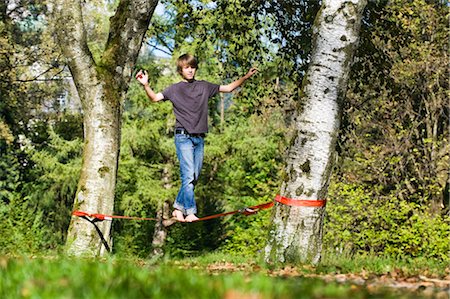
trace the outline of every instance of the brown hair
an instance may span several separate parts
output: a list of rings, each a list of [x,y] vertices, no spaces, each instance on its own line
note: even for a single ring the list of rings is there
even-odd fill
[[[196,57],[190,54],[184,54],[180,56],[177,61],[177,71],[181,76],[183,67],[188,66],[198,69],[198,62]]]

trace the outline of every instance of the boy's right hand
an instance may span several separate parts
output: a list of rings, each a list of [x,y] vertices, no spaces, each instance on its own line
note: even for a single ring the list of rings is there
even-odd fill
[[[259,71],[258,70],[256,67],[251,67],[253,68],[250,68],[248,72],[245,76],[246,79],[250,78],[252,76]]]
[[[135,78],[143,85],[148,85],[148,75],[147,71],[146,71],[138,70],[140,71],[136,74]]]

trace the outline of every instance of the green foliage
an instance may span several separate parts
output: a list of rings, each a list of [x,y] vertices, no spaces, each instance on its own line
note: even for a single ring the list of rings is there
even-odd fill
[[[28,148],[28,154],[33,164],[33,168],[29,176],[35,179],[24,185],[24,192],[35,207],[35,209],[42,212],[44,216],[42,221],[46,226],[50,227],[53,232],[52,237],[54,243],[61,243],[64,239],[70,218],[70,213],[72,209],[73,199],[75,195],[81,164],[82,142],[79,138],[69,138],[74,140],[69,141],[62,138],[53,131],[50,126],[48,145],[40,149]]]
[[[68,113],[64,113],[59,116],[57,120],[53,125],[53,130],[58,136],[64,140],[68,141],[72,141],[78,138],[79,140],[83,139],[82,115],[78,114]]]
[[[46,106],[48,110],[52,108],[55,96],[65,85],[55,78],[61,71],[58,59],[58,53],[51,37],[51,33],[47,30],[43,16],[46,12],[46,5],[44,1],[39,2],[27,0],[15,2],[14,7],[8,14],[5,2],[0,11],[0,47],[2,51],[0,57],[0,121],[7,125],[16,139],[19,134],[29,135],[28,126],[31,120],[42,116],[42,106]]]
[[[66,230],[62,223],[67,221],[67,209],[58,209],[64,202],[52,197],[60,184],[59,196],[68,191],[68,184],[60,174],[57,165],[48,165],[44,175],[39,172],[39,167],[45,163],[44,158],[51,158],[37,155],[40,150],[46,148],[51,141],[47,121],[52,120],[51,113],[60,108],[57,104],[58,95],[65,86],[60,79],[54,79],[61,71],[57,51],[45,22],[46,5],[45,1],[23,1],[14,1],[13,7],[7,0],[0,3],[0,48],[2,49],[0,57],[0,198],[2,224],[0,228],[2,236],[1,247],[2,252],[32,252],[56,247]],[[56,156],[64,154],[63,146],[51,153]],[[51,180],[41,186],[41,176],[50,176]],[[66,162],[74,156],[65,156]],[[50,169],[55,172],[51,174],[47,173]]]
[[[447,24],[448,8],[444,3],[433,1],[397,1],[369,2],[362,30],[360,47],[352,70],[343,116],[341,137],[339,141],[339,163],[330,188],[330,203],[327,207],[328,215],[325,230],[325,239],[328,246],[341,252],[370,252],[382,255],[431,258],[448,261],[450,223],[448,211],[448,172],[449,152],[448,133],[449,127],[448,102],[448,28]]]
[[[26,200],[21,199],[20,189],[22,184],[21,170],[19,156],[20,152],[13,147],[7,140],[0,138],[0,217],[2,220],[0,226],[0,233],[2,237],[0,240],[0,252],[4,253],[17,251],[20,247],[20,252],[33,252],[42,242],[39,235],[35,239],[35,232],[41,232],[39,222],[34,221],[36,217],[28,206]]]
[[[272,58],[279,63],[276,70],[278,76],[289,81],[301,82],[303,75],[306,71],[308,64],[311,47],[312,26],[317,13],[321,5],[320,1],[273,0],[269,1],[260,1],[244,0],[242,5],[246,8],[247,14],[251,14],[256,19],[260,22],[262,39],[272,48],[277,49],[276,54]]]
[[[343,122],[343,130],[341,147],[342,155],[341,173],[345,181],[384,187],[378,188],[380,196],[387,195],[429,206],[434,214],[439,214],[446,203],[445,194],[445,186],[449,179],[448,172],[449,153],[448,132],[449,128],[448,101],[448,27],[447,21],[448,7],[442,3],[422,1],[399,1],[382,2],[370,5],[369,26],[363,31],[360,48],[349,86]]]
[[[327,248],[341,252],[350,252],[360,254],[370,252],[399,258],[403,256],[435,258],[442,260],[449,260],[450,245],[448,241],[450,237],[450,218],[432,217],[426,209],[415,203],[411,203],[397,198],[376,196],[377,191],[365,189],[360,186],[341,183],[334,183],[330,189],[330,203],[327,207],[327,217],[324,240]]]
[[[17,190],[20,188],[21,180],[20,165],[20,161],[18,155],[19,151],[15,150],[11,142],[13,137],[9,134],[4,137],[0,135],[0,202],[4,202],[6,203],[10,202],[15,195]]]
[[[63,139],[53,131],[51,127],[42,128],[48,138],[44,144],[40,143],[36,146],[29,140],[24,141],[27,145],[21,150],[12,151],[13,155],[9,154],[1,156],[0,164],[4,172],[6,188],[2,193],[1,204],[2,219],[7,219],[2,224],[2,252],[36,252],[40,250],[56,249],[62,243],[66,234],[80,169],[82,144],[81,140],[73,136],[67,136],[70,141]],[[6,163],[8,156],[15,158],[15,163]],[[26,169],[20,166],[19,161],[26,164]]]
[[[223,205],[224,211],[234,210],[271,201],[279,188],[279,179],[282,167],[282,157],[285,145],[283,140],[285,127],[281,117],[277,117],[277,112],[273,110],[270,118],[252,116],[246,120],[239,118],[236,123],[225,126],[220,132],[214,132],[208,136],[208,142],[205,170],[205,174],[207,189],[210,194],[214,194],[214,198]],[[257,215],[248,217],[240,216],[227,219],[226,225],[224,251],[253,255],[264,247],[266,235],[264,232],[268,222],[269,213],[262,212]]]
[[[332,251],[400,257],[418,257],[448,260],[449,221],[443,208],[448,176],[448,95],[448,44],[447,7],[441,1],[369,1],[361,38],[361,45],[352,73],[342,125],[339,167],[331,185],[324,244]],[[155,18],[149,32],[152,41],[167,46],[174,59],[157,59],[145,53],[135,67],[149,71],[151,85],[157,92],[180,79],[174,70],[174,60],[181,52],[192,52],[201,59],[197,78],[225,84],[243,75],[250,66],[258,65],[259,73],[233,94],[212,99],[210,105],[210,132],[207,138],[205,163],[196,192],[200,216],[238,209],[272,200],[279,187],[289,126],[298,103],[301,76],[307,65],[310,43],[311,24],[320,3],[316,1],[166,1],[166,14]],[[81,114],[61,113],[57,101],[67,87],[59,78],[61,66],[44,20],[45,4],[21,0],[16,20],[5,14],[0,22],[0,113],[0,216],[1,252],[29,252],[57,248],[64,240],[77,183],[81,161],[82,133]],[[165,199],[172,203],[178,191],[178,169],[172,135],[175,122],[170,103],[150,104],[141,86],[133,80],[124,107],[120,161],[114,210],[116,214],[153,218]],[[165,249],[171,256],[187,256],[217,250],[235,255],[254,256],[264,247],[270,211],[264,211],[252,216],[239,215],[193,224],[176,224],[170,228]],[[114,251],[120,255],[148,256],[154,227],[154,222],[115,220],[113,225]],[[109,14],[94,9],[101,1],[91,1],[84,6],[90,48],[96,60],[104,46]],[[118,278],[125,286],[133,285],[136,281]],[[36,67],[37,63],[40,76],[30,72],[30,66]],[[23,290],[38,288],[32,281]],[[119,1],[109,1],[107,5],[113,7]]]
[[[277,62],[272,70],[279,78],[289,81],[300,82],[302,73],[306,70],[311,41],[311,29],[314,18],[320,6],[320,2],[314,1],[254,1],[242,0],[230,2],[225,0],[211,2],[207,1],[192,1],[166,0],[161,2],[165,7],[165,15],[153,17],[151,27],[149,31],[150,43],[155,46],[162,45],[175,57],[185,52],[191,52],[198,56],[201,61],[208,61],[208,65],[216,69],[212,73],[208,67],[207,73],[223,80],[230,80],[251,66],[266,66],[268,62]]]
[[[171,0],[162,2],[165,6],[167,14],[162,18],[154,18],[149,34],[157,42],[167,46],[175,57],[186,52],[194,53],[203,61],[214,64],[222,64],[220,72],[211,74],[222,78],[229,75],[234,78],[237,66],[248,67],[250,62],[264,55],[258,33],[260,25],[252,16],[247,13],[247,7],[243,5],[241,1],[235,1],[232,6],[226,1],[216,1],[214,4],[200,1],[186,1]]]
[[[3,254],[12,253],[33,254],[42,253],[43,249],[55,249],[55,240],[50,237],[53,233],[51,229],[45,225],[45,216],[42,210],[37,210],[29,198],[20,198],[15,194],[9,197],[9,203],[0,202],[0,216],[2,220],[0,227],[0,234],[3,236],[0,239],[0,252]]]
[[[233,220],[229,225],[226,238],[222,247],[221,248],[222,251],[230,254],[238,254],[248,256],[256,256],[261,255],[265,245],[267,236],[267,231],[270,214],[269,210],[264,212],[260,212],[256,215],[245,218],[242,216]]]

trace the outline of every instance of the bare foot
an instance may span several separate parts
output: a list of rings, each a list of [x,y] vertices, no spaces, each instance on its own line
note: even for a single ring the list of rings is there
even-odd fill
[[[172,216],[176,218],[177,220],[181,222],[185,222],[185,219],[182,212],[179,210],[174,210],[172,214]]]
[[[188,215],[185,219],[186,222],[191,222],[195,221],[199,219],[195,214],[192,214]]]

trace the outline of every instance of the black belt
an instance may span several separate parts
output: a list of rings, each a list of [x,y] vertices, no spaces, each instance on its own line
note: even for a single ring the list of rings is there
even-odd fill
[[[175,128],[175,134],[182,134],[194,137],[205,137],[205,133],[190,134],[188,131],[183,128]]]

